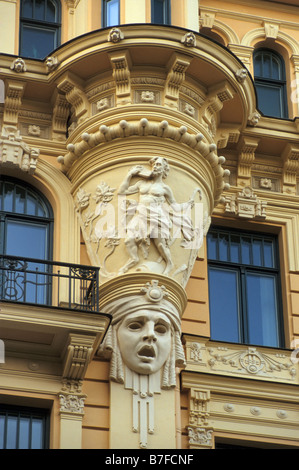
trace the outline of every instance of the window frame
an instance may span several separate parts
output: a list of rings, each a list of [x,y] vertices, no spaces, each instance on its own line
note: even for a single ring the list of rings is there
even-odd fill
[[[0,182],[0,217],[0,260],[12,257],[20,261],[18,265],[18,270],[22,264],[26,265],[31,277],[33,276],[33,269],[41,265],[43,261],[52,261],[53,251],[53,236],[54,220],[52,207],[47,199],[41,192],[31,185],[21,180],[3,175],[0,175]],[[21,226],[25,224],[27,233],[36,228],[44,230],[44,239],[45,248],[43,257],[33,256],[29,256],[25,254],[12,253],[7,251],[7,241],[9,228],[14,224]],[[11,196],[11,208],[4,207],[4,195],[6,194],[5,183],[12,186],[13,190]],[[18,197],[18,189],[25,192],[25,197],[21,198],[24,203],[24,210],[23,212],[16,208]],[[29,196],[35,197],[35,214],[30,213],[26,208],[29,200]],[[51,290],[46,287],[41,293],[44,297],[46,304],[51,305]],[[30,302],[26,297],[30,292],[27,288],[22,290],[24,298],[23,301]],[[28,286],[32,284],[32,279],[27,278]],[[40,207],[44,213],[39,215],[37,212]],[[30,258],[30,267],[28,263],[25,258]],[[27,268],[24,272],[24,276],[27,275]],[[44,276],[42,281],[45,282]],[[0,281],[0,289],[2,283]],[[10,300],[9,296],[6,300]]]
[[[156,24],[170,25],[171,23],[171,0],[151,0],[151,23]],[[155,20],[155,14],[156,4],[157,2],[162,3],[163,3],[163,18],[162,22],[158,21]]]
[[[103,28],[110,27],[114,27],[120,24],[120,0],[102,0],[102,26]],[[115,1],[118,5],[118,18],[117,23],[113,24],[108,24],[108,9],[109,3],[113,2]]]
[[[285,348],[285,343],[284,324],[281,281],[279,258],[279,243],[277,235],[264,233],[257,231],[250,231],[219,226],[212,226],[207,235],[207,260],[208,266],[209,300],[211,295],[210,268],[218,269],[222,269],[228,272],[236,272],[239,280],[238,300],[239,304],[238,318],[239,322],[236,329],[239,331],[239,336],[238,341],[227,341],[239,344],[257,345],[261,346],[277,348]],[[246,277],[249,274],[267,275],[272,276],[275,280],[275,294],[276,311],[277,345],[257,344],[250,341],[249,334],[249,308],[247,302],[248,298],[246,290]],[[272,240],[273,244],[273,259],[275,263],[275,267],[268,267],[251,264],[222,260],[218,259],[211,259],[209,256],[208,236],[213,233],[229,235],[229,237],[234,236],[257,238],[264,240]],[[211,339],[217,341],[223,341],[218,337],[213,339],[212,328],[212,321],[211,300],[210,303],[210,317]]]
[[[16,443],[16,447],[11,447],[11,449],[24,449],[23,447],[19,447],[19,440],[20,438],[19,429],[20,417],[26,417],[30,419],[30,425],[33,418],[38,418],[42,421],[43,429],[42,443],[42,447],[37,449],[49,449],[50,435],[50,410],[42,408],[25,407],[21,406],[7,405],[0,404],[0,416],[5,416],[3,440],[3,450],[8,449],[7,444],[7,431],[8,415],[17,417]],[[34,449],[31,442],[29,449]],[[31,433],[32,429],[30,429],[30,433],[29,437],[31,440]]]
[[[23,16],[23,0],[20,0],[20,18],[19,41],[19,54],[21,57],[30,58],[38,60],[42,60],[50,54],[54,50],[60,46],[61,42],[61,4],[60,0],[45,0],[45,11],[46,13],[47,2],[52,1],[56,4],[57,12],[57,16],[56,21],[48,21],[44,19],[38,19],[34,17],[35,4],[35,0],[33,0],[33,12],[32,17]],[[24,54],[24,27],[26,27],[33,30],[37,30],[37,38],[39,28],[41,32],[46,31],[53,32],[53,48],[43,57],[34,57]]]
[[[274,89],[279,91],[280,108],[277,113],[277,115],[273,115],[267,112],[260,107],[258,108],[265,116],[278,118],[283,119],[287,119],[288,117],[287,83],[286,76],[286,68],[284,58],[277,52],[273,50],[265,48],[259,48],[254,51],[253,56],[254,80],[256,91],[257,96],[258,106],[260,106],[260,101],[259,95],[262,88],[269,90]],[[271,67],[274,57],[279,63],[279,73],[281,74],[281,78],[274,78],[256,74],[256,67],[255,62],[258,55],[267,55],[271,58]]]

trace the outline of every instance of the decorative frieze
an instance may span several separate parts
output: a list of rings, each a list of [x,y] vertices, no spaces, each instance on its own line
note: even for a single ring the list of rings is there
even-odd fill
[[[189,426],[187,430],[188,430],[189,444],[189,448],[202,448],[211,449],[213,446],[213,429],[194,427]]]
[[[186,346],[187,364],[188,369],[193,371],[230,376],[239,376],[256,379],[290,383],[298,383],[297,365],[291,361],[291,352],[279,351],[269,348],[268,349],[238,345],[233,344],[229,345],[216,342],[200,340],[196,342],[191,338],[187,337],[185,342]]]
[[[71,413],[82,414],[84,410],[84,403],[85,399],[84,397],[80,397],[77,395],[68,394],[68,396],[62,393],[59,395],[60,405],[60,411],[63,412],[67,412]]]
[[[252,188],[255,189],[268,191],[275,192],[279,192],[281,189],[281,184],[280,179],[271,177],[257,176],[254,175],[252,178]]]
[[[135,96],[134,101],[139,104],[153,104],[160,105],[161,103],[160,92],[155,90],[151,90],[150,89],[146,90],[135,90],[134,95]]]

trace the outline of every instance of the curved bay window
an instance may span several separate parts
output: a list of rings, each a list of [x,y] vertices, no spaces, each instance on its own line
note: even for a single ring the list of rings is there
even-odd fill
[[[285,65],[282,57],[277,53],[273,51],[265,49],[256,50],[253,57],[254,63],[254,77],[258,100],[258,107],[263,114],[270,117],[287,118],[288,114],[287,106],[286,83]]]
[[[60,0],[21,0],[20,11],[20,56],[38,59],[43,59],[52,51],[60,45]]]
[[[52,210],[49,204],[41,194],[34,188],[22,182],[1,176],[0,181],[0,267],[0,282],[1,298],[6,300],[38,303],[48,303],[45,276],[37,273],[44,266],[39,262],[50,260],[52,255]],[[26,261],[22,258],[31,258],[31,262]],[[6,270],[9,263],[12,270]],[[38,264],[32,260],[39,260]],[[16,257],[16,260],[8,257]]]
[[[278,252],[277,239],[273,236],[242,232],[224,229],[211,229],[207,235],[208,258],[210,318],[211,326],[211,338],[214,340],[265,346],[270,347],[284,347],[283,340],[283,332]]]

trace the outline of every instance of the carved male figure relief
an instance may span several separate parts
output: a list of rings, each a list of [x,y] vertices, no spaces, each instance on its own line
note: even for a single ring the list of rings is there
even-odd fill
[[[146,254],[146,248],[152,241],[165,263],[163,274],[168,274],[173,267],[173,263],[169,247],[169,243],[171,238],[171,229],[173,225],[171,217],[171,213],[180,210],[184,206],[186,209],[194,203],[193,199],[182,205],[177,203],[170,187],[162,181],[167,177],[169,170],[169,166],[167,160],[161,157],[155,157],[150,160],[151,166],[151,171],[146,170],[143,166],[137,165],[130,169],[126,177],[119,188],[118,194],[125,195],[139,194],[139,202],[133,216],[127,226],[127,234],[125,242],[130,258],[121,270],[122,274],[139,262],[139,256],[138,251],[139,247],[143,248],[144,253]],[[191,240],[193,236],[193,229],[191,221],[185,216],[180,223],[183,221],[183,225],[184,235]],[[137,175],[140,179],[134,184],[130,185],[131,179]]]

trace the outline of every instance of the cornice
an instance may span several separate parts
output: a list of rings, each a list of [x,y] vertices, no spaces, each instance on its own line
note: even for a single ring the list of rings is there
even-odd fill
[[[220,12],[218,8],[215,8],[209,5],[205,6],[206,5],[200,7],[201,12],[207,12],[215,14],[219,13],[218,14],[223,17],[230,18],[236,18],[242,21],[252,22],[256,22],[260,24],[261,22],[268,21],[274,24],[278,24],[283,27],[288,27],[293,29],[298,30],[299,28],[298,22],[288,21],[281,19],[275,19],[271,16],[267,17],[254,14],[247,13],[243,11],[239,12],[237,6],[235,11],[226,9],[222,7]],[[268,1],[264,6],[266,9],[274,11],[281,12],[282,8],[282,5],[272,5]],[[283,5],[284,9],[288,8],[288,13],[295,13],[299,14],[298,7],[289,5]],[[230,0],[230,4],[236,4],[239,8],[240,4],[248,7],[248,1],[244,0]],[[253,0],[250,3],[250,7],[255,7],[255,10],[258,11],[258,9],[264,7],[260,4],[263,2]]]

